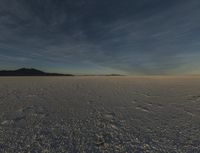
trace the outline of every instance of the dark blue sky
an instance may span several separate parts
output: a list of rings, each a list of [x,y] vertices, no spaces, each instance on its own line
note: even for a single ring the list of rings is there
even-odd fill
[[[21,67],[33,67],[48,71],[59,72],[82,73],[114,73],[137,74],[200,74],[200,0],[0,0],[0,69],[13,69]]]

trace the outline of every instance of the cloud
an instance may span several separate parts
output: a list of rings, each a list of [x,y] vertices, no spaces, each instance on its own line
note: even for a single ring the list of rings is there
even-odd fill
[[[79,65],[81,69],[84,62],[99,67],[107,69],[123,71],[132,74],[164,74],[175,73],[178,69],[193,64],[198,65],[197,59],[190,55],[197,54],[200,48],[199,39],[200,35],[199,31],[200,25],[200,20],[198,16],[200,12],[200,2],[196,0],[187,1],[171,0],[167,1],[157,0],[150,1],[146,0],[135,0],[137,1],[127,0],[126,2],[113,0],[109,1],[94,0],[96,1],[79,0],[75,1],[69,0],[56,1],[52,0],[32,0],[28,1],[24,0],[2,0],[0,3],[0,58],[7,57],[3,60],[2,65],[7,65],[11,60],[16,65],[23,63],[29,65],[52,65],[55,63],[63,67],[66,65]],[[184,69],[185,73],[190,70]]]

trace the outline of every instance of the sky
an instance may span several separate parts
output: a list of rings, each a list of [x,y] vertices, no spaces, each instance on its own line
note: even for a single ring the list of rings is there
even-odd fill
[[[51,72],[71,73],[78,74],[105,74],[116,73],[134,75],[165,75],[200,74],[200,0],[0,0],[0,69],[14,69],[22,67],[32,67]]]

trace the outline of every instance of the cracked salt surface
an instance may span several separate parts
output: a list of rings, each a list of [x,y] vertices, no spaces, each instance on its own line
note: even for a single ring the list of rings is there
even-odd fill
[[[0,152],[5,153],[14,153],[18,152],[23,153],[43,153],[88,152],[148,152],[167,152],[196,153],[200,152],[200,110],[199,112],[200,105],[199,100],[200,92],[200,78],[196,77],[186,78],[182,77],[180,78],[174,77],[170,78],[164,77],[143,78],[125,77],[27,77],[5,78],[0,78]]]

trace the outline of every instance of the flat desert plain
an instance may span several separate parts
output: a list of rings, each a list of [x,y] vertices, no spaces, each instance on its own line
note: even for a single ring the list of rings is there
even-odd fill
[[[74,153],[78,152],[97,153],[103,152],[112,153],[135,153],[200,153],[200,77],[133,77],[124,76],[116,77],[94,77],[79,77],[0,77],[0,153]]]

